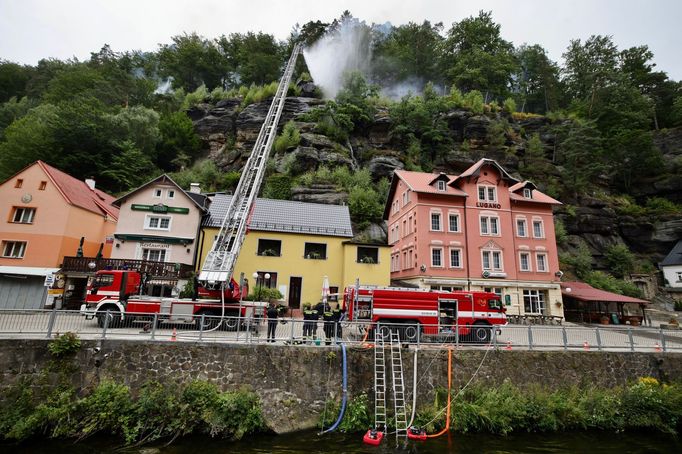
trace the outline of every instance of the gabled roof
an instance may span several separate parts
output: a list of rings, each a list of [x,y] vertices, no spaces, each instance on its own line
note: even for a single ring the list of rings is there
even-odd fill
[[[439,180],[449,181],[456,177],[442,173],[433,173],[417,172],[402,170],[395,170],[391,183],[386,204],[383,219],[387,219],[390,212],[390,201],[393,199],[399,179],[403,181],[411,191],[416,192],[454,196],[467,197],[468,195],[464,191],[446,184],[446,191],[439,191],[434,183]]]
[[[37,164],[43,170],[57,188],[68,203],[94,213],[101,215],[105,215],[115,220],[118,220],[119,209],[113,205],[114,197],[98,189],[92,189],[84,182],[40,160],[26,167],[27,168]]]
[[[663,260],[659,265],[661,266],[665,266],[682,265],[682,240],[677,242],[677,243],[669,253]]]
[[[266,231],[288,233],[298,233],[345,237],[353,236],[348,206],[321,204],[257,198],[249,225],[249,230]],[[215,194],[211,202],[208,215],[202,223],[202,227],[215,227],[220,228],[227,213],[232,196],[224,194]]]
[[[206,203],[206,196],[201,194],[191,193],[180,187],[171,177],[166,174],[161,175],[134,189],[114,201],[115,205],[120,207],[121,203],[134,194],[154,184],[159,183],[169,184],[176,187],[177,189],[189,199],[201,210],[205,212],[207,210]]]
[[[648,304],[648,301],[618,294],[594,288],[588,284],[582,282],[575,281],[571,282],[564,282],[560,283],[563,296],[583,301],[594,302],[608,302],[625,303]]]
[[[514,185],[509,188],[510,198],[513,201],[517,201],[541,203],[561,205],[562,203],[545,194],[538,190],[536,185],[527,180],[526,181],[520,182]],[[526,198],[519,191],[524,188],[528,188],[532,190],[532,198]]]
[[[482,158],[477,162],[467,169],[450,183],[450,185],[453,185],[460,179],[472,176],[479,176],[480,172],[484,165],[489,165],[495,167],[499,172],[503,180],[516,183],[518,180],[510,175],[503,167],[498,164],[495,160],[487,158]]]

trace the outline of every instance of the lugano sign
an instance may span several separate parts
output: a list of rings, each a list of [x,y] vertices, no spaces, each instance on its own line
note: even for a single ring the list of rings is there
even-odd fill
[[[488,208],[501,209],[501,205],[500,203],[488,202],[476,202],[476,207],[484,208]]]

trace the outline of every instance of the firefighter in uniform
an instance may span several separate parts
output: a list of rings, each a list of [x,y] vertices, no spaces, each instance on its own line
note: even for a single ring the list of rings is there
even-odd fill
[[[322,316],[324,324],[325,342],[326,346],[331,344],[331,340],[334,335],[334,324],[335,326],[334,315],[329,304],[323,304],[323,312]]]
[[[344,314],[340,308],[338,302],[336,306],[332,311],[332,317],[334,324],[333,328],[336,338],[342,338],[342,332],[341,323],[340,323],[343,318]]]
[[[311,340],[315,341],[315,334],[318,316],[317,311],[313,309],[309,303],[304,304],[303,318],[304,318],[303,333],[304,341],[309,344]]]

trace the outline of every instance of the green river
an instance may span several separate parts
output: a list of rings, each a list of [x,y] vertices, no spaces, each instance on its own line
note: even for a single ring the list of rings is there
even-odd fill
[[[500,437],[477,434],[470,435],[452,434],[423,442],[410,441],[404,444],[396,445],[395,437],[385,438],[381,446],[375,447],[362,444],[362,434],[332,434],[319,436],[314,432],[303,432],[290,435],[260,435],[237,442],[213,439],[209,437],[191,437],[177,440],[170,446],[156,445],[134,448],[120,448],[114,440],[103,438],[91,439],[78,443],[67,441],[44,440],[16,445],[0,444],[0,450],[6,452],[37,453],[58,453],[67,452],[71,454],[110,453],[169,454],[270,453],[342,454],[351,453],[392,453],[396,452],[425,454],[448,453],[503,453],[507,454],[526,453],[638,453],[645,454],[682,452],[682,441],[662,434],[638,433],[619,434],[602,432],[586,432],[551,434],[522,434]]]

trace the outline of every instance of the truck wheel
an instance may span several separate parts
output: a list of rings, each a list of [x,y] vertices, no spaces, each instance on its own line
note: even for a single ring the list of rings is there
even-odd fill
[[[104,310],[100,310],[96,313],[97,323],[100,328],[104,327],[105,318],[107,317],[107,313],[108,311],[111,317],[109,321],[108,328],[119,328],[122,324],[122,317],[120,311],[117,309],[106,308]]]
[[[418,323],[416,324],[410,324],[406,326],[402,329],[401,340],[411,343],[417,343],[419,338],[420,327]]]
[[[491,327],[486,324],[474,324],[471,329],[470,336],[472,342],[486,344],[490,342],[491,334]]]

